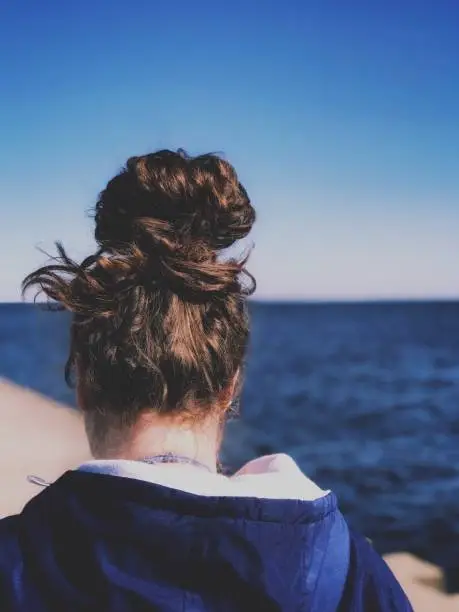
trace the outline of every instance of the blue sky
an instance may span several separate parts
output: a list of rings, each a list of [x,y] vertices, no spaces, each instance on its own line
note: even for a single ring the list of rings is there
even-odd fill
[[[261,298],[340,299],[459,297],[459,3],[454,0],[385,0],[237,1],[227,2],[82,0],[78,2],[24,1],[2,3],[0,10],[0,186],[2,270],[0,300],[17,300],[21,278],[45,259],[36,246],[52,251],[54,239],[61,239],[74,257],[83,257],[93,246],[90,221],[85,215],[99,191],[127,157],[161,147],[188,149],[192,153],[221,150],[235,165],[259,212],[252,263]]]

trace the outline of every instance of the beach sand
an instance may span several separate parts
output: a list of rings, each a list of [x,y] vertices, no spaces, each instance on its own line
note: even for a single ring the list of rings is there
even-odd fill
[[[423,561],[407,553],[396,553],[385,557],[386,561],[404,589],[412,605],[415,612],[457,612],[459,609],[459,595],[448,595],[443,592],[443,577],[441,569],[433,565]]]
[[[76,411],[56,403],[33,392],[0,380],[0,479],[2,494],[0,498],[0,517],[19,512],[27,501],[41,491],[41,487],[27,482],[27,475],[35,475],[52,482],[68,469],[75,467],[90,457],[82,420]],[[440,569],[405,553],[396,553],[385,558],[405,590],[416,612],[450,612],[459,610],[459,595],[448,596],[442,592],[442,573]]]
[[[41,487],[27,482],[27,475],[37,475],[48,481],[53,481],[68,469],[77,466],[90,457],[81,417],[76,411],[53,402],[33,392],[0,380],[0,480],[2,492],[0,499],[0,517],[20,511],[30,498],[41,491]]]

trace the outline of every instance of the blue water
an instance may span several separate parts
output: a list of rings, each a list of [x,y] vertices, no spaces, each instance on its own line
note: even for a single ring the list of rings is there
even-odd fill
[[[381,552],[405,549],[448,567],[459,564],[459,303],[418,303],[319,305],[253,304],[252,344],[248,361],[241,419],[229,425],[224,460],[234,466],[260,453],[287,451],[296,458],[304,470],[322,486],[335,491],[350,522],[374,540]],[[62,374],[68,339],[68,317],[61,313],[46,313],[30,305],[0,305],[0,374],[64,402],[74,403],[73,393],[65,387]]]

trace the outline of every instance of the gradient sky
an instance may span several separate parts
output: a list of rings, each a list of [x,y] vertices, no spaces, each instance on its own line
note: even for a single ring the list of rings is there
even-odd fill
[[[82,0],[75,2],[20,0],[0,3],[0,254],[2,263],[0,300],[18,300],[21,277],[46,260],[36,246],[52,251],[54,239],[61,239],[76,258],[93,249],[90,220],[85,215],[108,178],[119,169],[127,157],[161,147],[183,147],[194,153],[220,150],[235,165],[259,212],[251,270],[257,275],[260,298],[350,299],[459,297],[459,2],[455,0],[306,0],[277,2],[241,0],[226,2]]]

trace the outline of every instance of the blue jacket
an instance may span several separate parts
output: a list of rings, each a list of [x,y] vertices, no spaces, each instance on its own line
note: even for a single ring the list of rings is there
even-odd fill
[[[291,612],[295,611],[314,612],[399,612],[412,610],[406,597],[387,566],[366,540],[349,531],[332,493],[313,502],[235,497],[204,497],[129,478],[81,472],[67,472],[56,482],[30,501],[21,514],[0,521],[0,611],[5,612],[123,612],[131,611],[205,612]]]

